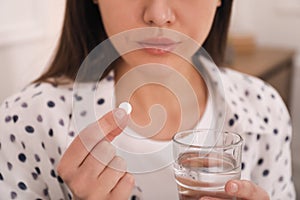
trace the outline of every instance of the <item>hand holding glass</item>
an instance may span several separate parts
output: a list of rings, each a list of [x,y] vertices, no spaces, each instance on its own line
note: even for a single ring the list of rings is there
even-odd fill
[[[242,138],[239,134],[231,132],[221,132],[210,130],[191,130],[177,133],[173,138],[173,153],[175,161],[174,166],[175,176],[178,187],[180,200],[199,200],[201,197],[206,196],[228,199],[233,199],[225,193],[224,188],[227,181],[234,179],[240,179],[241,171]]]

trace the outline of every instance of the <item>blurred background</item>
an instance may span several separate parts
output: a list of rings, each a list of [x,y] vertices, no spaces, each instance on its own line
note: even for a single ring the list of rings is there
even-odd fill
[[[279,91],[292,115],[294,131],[292,147],[293,151],[293,167],[294,173],[293,177],[300,197],[300,159],[297,160],[295,155],[300,149],[300,41],[300,0],[256,0],[246,1],[242,0],[240,1],[235,1],[231,26],[225,66],[230,67],[245,73],[260,77],[271,84]],[[25,85],[37,77],[44,69],[50,60],[57,43],[63,19],[65,0],[28,0],[24,1],[16,0],[0,0],[0,103],[7,97],[20,90]]]

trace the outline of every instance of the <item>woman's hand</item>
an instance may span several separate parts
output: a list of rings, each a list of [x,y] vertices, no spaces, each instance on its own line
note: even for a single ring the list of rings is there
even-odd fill
[[[237,197],[237,199],[248,200],[268,200],[270,199],[267,193],[267,192],[257,185],[250,181],[244,180],[230,180],[232,181],[228,181],[225,186],[225,192],[229,195],[233,197]],[[222,200],[218,198],[208,197],[202,197],[201,200]]]
[[[128,120],[128,116],[124,110],[119,108],[108,113],[103,117],[83,130],[74,140],[68,148],[61,159],[57,169],[58,173],[71,190],[75,199],[90,200],[111,200],[115,199],[122,200],[127,200],[131,193],[134,183],[134,179],[132,175],[126,172],[126,164],[123,159],[115,155],[115,149],[110,142],[118,135],[122,132],[122,128],[126,126]]]

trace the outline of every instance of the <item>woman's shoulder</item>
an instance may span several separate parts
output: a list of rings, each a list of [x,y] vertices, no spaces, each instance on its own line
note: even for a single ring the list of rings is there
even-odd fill
[[[0,115],[5,118],[4,121],[16,120],[17,116],[22,115],[24,118],[29,117],[35,114],[41,115],[47,113],[58,113],[58,110],[64,109],[62,110],[70,109],[70,105],[72,97],[72,85],[57,85],[49,83],[44,82],[27,85],[24,89],[5,99],[2,103],[0,107]]]
[[[244,102],[249,103],[257,107],[264,106],[270,107],[275,107],[279,105],[284,106],[280,109],[286,109],[285,104],[282,99],[278,92],[273,86],[259,78],[246,74],[227,68],[221,68],[221,74],[223,86],[225,92],[231,101],[231,98],[236,99],[240,102]]]
[[[262,86],[259,88],[262,89],[261,87],[268,87],[272,88],[270,85],[261,79],[257,77],[247,74],[237,71],[233,69],[227,68],[220,68],[220,71],[222,79],[225,84],[230,84],[234,86],[236,88],[241,86],[253,89],[259,89],[257,86]]]
[[[229,107],[230,112],[232,112],[231,121],[230,125],[231,125],[238,121],[244,126],[252,129],[257,132],[261,132],[275,133],[275,134],[281,130],[286,132],[291,126],[290,116],[285,104],[277,91],[271,85],[260,79],[231,69],[224,68],[220,70],[226,96],[226,100]]]

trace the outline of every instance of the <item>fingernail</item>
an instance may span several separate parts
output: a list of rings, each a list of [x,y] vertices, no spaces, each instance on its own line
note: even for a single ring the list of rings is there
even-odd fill
[[[130,174],[126,174],[125,177],[127,182],[130,184],[134,185],[135,181],[135,180],[134,176]]]
[[[123,121],[127,115],[126,111],[123,109],[117,108],[113,113],[115,118],[119,123]]]
[[[232,193],[236,193],[238,190],[238,185],[235,183],[231,183],[229,189],[230,192]]]

